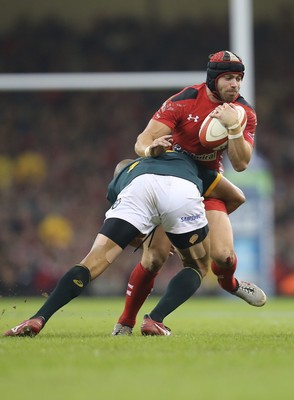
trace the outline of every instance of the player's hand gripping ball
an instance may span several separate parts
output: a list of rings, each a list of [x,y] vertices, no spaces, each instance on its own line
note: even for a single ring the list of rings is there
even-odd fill
[[[199,139],[201,144],[206,148],[212,150],[221,150],[227,148],[228,134],[228,130],[221,124],[217,118],[214,118],[208,115],[203,122],[200,128],[199,135]],[[246,113],[243,107],[236,105],[238,113],[238,118],[241,124],[242,132],[245,127],[247,122],[247,118]]]

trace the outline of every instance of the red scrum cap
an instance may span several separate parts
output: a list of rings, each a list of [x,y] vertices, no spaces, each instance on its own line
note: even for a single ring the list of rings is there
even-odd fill
[[[245,67],[242,61],[242,59],[235,54],[229,51],[225,50],[216,53],[209,56],[209,61],[207,65],[207,78],[206,83],[208,87],[212,92],[217,93],[216,86],[217,79],[222,75],[229,73],[239,73],[243,79]]]

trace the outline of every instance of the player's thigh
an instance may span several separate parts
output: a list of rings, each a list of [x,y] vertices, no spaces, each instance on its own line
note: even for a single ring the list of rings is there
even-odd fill
[[[135,178],[132,182],[121,191],[118,196],[116,201],[106,213],[106,219],[114,218],[126,221],[135,227],[143,234],[149,234],[151,231],[160,221],[156,208],[154,205],[153,194],[153,188],[152,175],[145,174]]]
[[[144,267],[149,270],[155,272],[159,271],[162,266],[169,256],[170,251],[171,247],[171,244],[163,229],[161,225],[158,225],[155,230],[153,235],[151,234],[149,238],[143,243],[143,252],[141,262]]]
[[[207,225],[206,215],[203,200],[197,187],[195,184],[187,180],[175,177],[170,177],[169,184],[163,193],[159,192],[158,195],[158,208],[160,212],[161,223],[165,231],[174,234],[178,234],[190,232],[203,227]]]
[[[210,264],[210,238],[208,234],[200,243],[195,244],[189,248],[183,249],[178,249],[178,251],[182,260],[184,267],[191,267],[199,271],[202,277],[204,277],[208,271]]]
[[[233,251],[233,233],[232,228],[229,217],[225,212],[215,210],[211,210],[206,212],[207,217],[208,221],[210,236],[210,248],[211,258],[215,260],[217,258],[225,258],[231,255]]]

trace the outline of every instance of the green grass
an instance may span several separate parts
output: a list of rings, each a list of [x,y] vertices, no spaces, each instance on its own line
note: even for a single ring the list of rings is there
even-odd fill
[[[110,333],[123,305],[123,299],[80,298],[67,305],[52,318],[40,335],[33,339],[0,337],[0,398],[4,400],[30,398],[46,400],[120,399],[153,399],[246,400],[250,399],[267,400],[289,400],[294,398],[294,299],[270,299],[264,308],[254,308],[235,298],[193,298],[165,319],[165,323],[173,329],[172,337],[141,337],[139,329],[143,313],[151,310],[156,299],[151,297],[143,307],[132,337],[112,337]],[[42,299],[1,298],[0,328],[2,332],[31,316],[42,303]]]

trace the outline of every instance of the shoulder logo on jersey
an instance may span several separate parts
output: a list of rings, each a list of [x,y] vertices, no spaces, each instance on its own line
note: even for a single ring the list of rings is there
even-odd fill
[[[134,169],[139,163],[139,161],[134,162],[133,165],[132,163],[128,169],[127,173],[128,173]]]
[[[187,120],[191,121],[192,119],[195,123],[198,122],[199,118],[199,116],[194,116],[191,114],[189,114],[187,118]]]
[[[111,209],[114,209],[118,207],[118,206],[121,202],[121,198],[118,198],[112,206]]]

